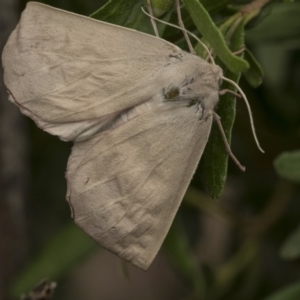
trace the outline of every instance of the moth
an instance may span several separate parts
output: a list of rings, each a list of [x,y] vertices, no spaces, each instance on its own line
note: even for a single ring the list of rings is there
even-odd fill
[[[16,28],[11,35],[3,51],[2,62],[4,69],[4,81],[11,101],[19,107],[22,113],[33,119],[40,128],[66,141],[73,141],[74,145],[68,162],[66,174],[68,186],[67,197],[75,223],[103,247],[142,269],[146,270],[154,259],[163,242],[198,164],[208,139],[212,124],[214,110],[219,98],[219,91],[223,76],[222,69],[160,38],[37,3],[29,2]]]

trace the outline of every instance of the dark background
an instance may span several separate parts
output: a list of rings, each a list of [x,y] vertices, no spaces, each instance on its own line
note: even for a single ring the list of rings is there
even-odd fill
[[[290,4],[278,2],[264,10],[264,21],[250,24],[246,32],[246,42],[265,72],[263,83],[258,89],[251,88],[245,80],[241,79],[241,86],[247,95],[252,108],[258,136],[266,154],[261,154],[255,146],[251,132],[246,109],[242,101],[237,102],[237,114],[233,132],[232,147],[235,154],[248,170],[243,174],[230,160],[226,186],[219,200],[211,200],[199,180],[202,174],[196,175],[181,208],[166,245],[148,271],[144,272],[123,263],[117,258],[93,243],[73,225],[68,205],[65,200],[66,184],[64,173],[72,145],[42,131],[29,119],[21,115],[18,109],[8,101],[1,73],[0,78],[0,267],[0,299],[10,299],[9,293],[28,292],[36,282],[48,276],[59,284],[54,299],[91,300],[100,299],[198,299],[205,288],[207,299],[262,299],[292,284],[299,283],[300,259],[288,260],[280,255],[282,247],[289,235],[296,230],[299,223],[300,209],[299,185],[278,176],[274,168],[274,161],[281,152],[299,149],[300,116],[300,2]],[[19,16],[25,5],[25,1],[0,0],[0,49],[2,49],[10,33],[18,22]],[[101,1],[53,1],[46,4],[88,16],[101,6]],[[279,299],[300,299],[300,292],[293,298],[284,297]],[[176,264],[180,256],[186,264]],[[197,204],[191,205],[196,197]]]

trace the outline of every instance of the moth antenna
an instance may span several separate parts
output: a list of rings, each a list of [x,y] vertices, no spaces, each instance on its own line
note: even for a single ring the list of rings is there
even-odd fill
[[[214,64],[215,66],[215,62],[208,48],[196,35],[189,31],[181,27],[171,23],[166,22],[148,14],[143,8],[142,6],[141,9],[143,12],[143,13],[157,21],[163,24],[165,24],[174,28],[180,29],[181,30],[185,32],[195,39],[196,41],[202,45],[207,52],[210,59],[213,65]]]
[[[261,147],[259,143],[258,138],[257,138],[253,120],[252,113],[249,103],[246,96],[242,90],[238,85],[238,84],[234,82],[234,81],[223,76],[221,78],[225,81],[226,81],[231,84],[235,87],[237,88],[237,89],[240,93],[245,102],[248,112],[250,120],[250,123],[254,139],[259,150],[263,153],[264,153],[264,151]]]
[[[205,59],[207,62],[209,60],[212,55],[213,57],[214,49],[210,49],[212,50],[209,50],[210,55],[208,55]]]
[[[240,168],[241,171],[245,171],[245,167],[240,163],[231,150],[230,146],[225,134],[222,124],[220,120],[220,116],[217,113],[213,112],[213,117],[217,124],[219,128],[219,130],[221,134],[225,147],[228,154],[239,168]]]
[[[157,37],[159,37],[159,35],[156,23],[154,18],[153,13],[151,2],[151,0],[147,0],[147,7],[150,14],[150,18],[154,32]]]
[[[181,29],[183,33],[188,46],[189,50],[192,54],[195,54],[195,51],[191,43],[189,36],[185,30],[186,30],[182,19],[181,12],[180,3],[179,1],[181,0],[176,0],[176,7],[178,19],[178,23],[181,28]]]

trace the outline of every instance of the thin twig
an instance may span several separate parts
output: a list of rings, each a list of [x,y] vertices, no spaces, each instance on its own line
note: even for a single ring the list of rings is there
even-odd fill
[[[147,5],[150,16],[150,18],[154,32],[157,37],[159,37],[159,35],[157,27],[155,20],[153,16],[153,12],[151,2],[151,0],[147,0]]]
[[[210,58],[212,64],[215,65],[215,62],[213,58],[210,53],[209,49],[208,48],[196,35],[189,31],[181,27],[164,21],[157,18],[153,16],[152,16],[143,9],[143,6],[141,9],[143,12],[144,13],[155,20],[163,24],[165,24],[171,27],[179,29],[186,32],[192,37],[199,43],[202,45],[207,52]]]
[[[255,0],[251,3],[246,5],[241,9],[241,13],[244,14],[248,14],[256,10],[259,10],[264,6],[272,0]]]
[[[194,50],[188,35],[187,33],[182,19],[180,5],[180,0],[176,0],[176,7],[178,18],[178,22],[179,26],[184,30],[182,30],[185,38],[188,45],[189,51],[194,54],[196,53],[195,50]]]

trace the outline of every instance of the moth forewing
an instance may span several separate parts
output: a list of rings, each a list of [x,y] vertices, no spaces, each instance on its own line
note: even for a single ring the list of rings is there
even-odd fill
[[[4,69],[4,82],[14,101],[24,113],[33,119],[43,129],[52,134],[60,136],[64,140],[75,140],[92,127],[98,125],[100,130],[115,118],[116,114],[148,100],[156,92],[149,83],[155,81],[155,76],[167,63],[167,57],[160,54],[178,53],[182,52],[178,47],[161,39],[135,31],[50,7],[39,3],[29,2],[22,14],[20,22],[13,32],[4,48],[2,56],[2,62]]]

